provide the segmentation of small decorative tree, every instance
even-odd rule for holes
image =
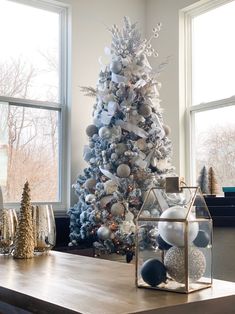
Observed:
[[[199,188],[200,186],[201,191],[203,194],[207,194],[209,193],[208,186],[208,175],[207,170],[205,166],[204,165],[200,172],[200,174],[197,181]]]
[[[210,167],[208,173],[208,184],[209,194],[214,195],[219,194],[219,188],[216,178],[215,173],[212,167]]]
[[[32,212],[30,200],[30,190],[28,181],[26,181],[23,191],[21,203],[19,223],[16,236],[15,249],[14,254],[14,258],[18,258],[25,259],[32,258],[34,255],[34,237],[33,233]]]

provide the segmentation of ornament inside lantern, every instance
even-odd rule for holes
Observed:
[[[136,283],[137,287],[165,290],[184,293],[188,293],[212,286],[212,220],[208,209],[204,199],[198,187],[189,187],[180,183],[179,178],[166,178],[164,187],[151,188],[146,194],[142,207],[138,215],[136,223],[137,236],[136,243]]]

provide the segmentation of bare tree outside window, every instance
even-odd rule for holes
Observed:
[[[31,187],[32,201],[49,202],[59,202],[59,138],[60,110],[48,108],[38,105],[37,100],[43,101],[54,104],[59,102],[59,14],[9,1],[2,0],[0,4],[0,38],[3,47],[0,52],[0,138],[0,184],[3,184],[4,202],[20,202],[23,185],[27,179]],[[24,104],[24,101],[17,103],[18,99],[35,101],[33,105]],[[13,19],[15,25],[19,25],[19,30],[10,24]],[[17,99],[13,102],[3,101],[5,99]],[[7,40],[11,36],[11,43]],[[4,29],[1,27],[5,22]]]

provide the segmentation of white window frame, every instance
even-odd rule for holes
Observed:
[[[179,102],[183,112],[184,112],[184,116],[181,136],[184,140],[184,148],[181,147],[180,154],[181,159],[185,160],[185,169],[184,169],[186,180],[189,184],[196,184],[196,179],[194,171],[195,167],[195,147],[194,143],[195,125],[195,114],[199,112],[206,111],[229,106],[234,105],[235,101],[235,96],[229,98],[193,105],[192,104],[192,19],[197,16],[228,3],[234,0],[201,0],[190,6],[180,10],[179,15],[179,89]]]
[[[69,133],[70,117],[69,111],[71,100],[71,68],[70,63],[71,59],[69,53],[71,45],[70,36],[70,23],[69,19],[70,13],[70,6],[59,1],[51,0],[9,0],[11,1],[24,4],[49,11],[58,13],[60,17],[60,82],[59,90],[60,94],[60,102],[56,103],[52,103],[44,101],[31,100],[0,96],[0,102],[4,102],[10,105],[44,109],[54,110],[60,113],[59,128],[59,187],[59,196],[60,198],[58,202],[32,202],[32,204],[51,204],[54,209],[55,217],[64,216],[70,206],[70,153],[70,131]],[[20,204],[18,203],[6,203],[3,205],[7,208],[19,208]]]

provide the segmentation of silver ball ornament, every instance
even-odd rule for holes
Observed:
[[[164,263],[168,273],[174,280],[180,283],[184,283],[186,278],[185,267],[185,251],[183,248],[173,247],[167,251],[164,259]],[[193,247],[189,247],[188,256],[188,269],[189,279],[192,283],[200,279],[204,275],[206,267],[206,260],[204,254],[197,248]]]
[[[151,115],[152,111],[151,107],[149,105],[145,104],[141,104],[138,110],[139,114],[146,118],[147,117],[149,117]]]
[[[104,126],[100,128],[98,133],[101,138],[104,139],[108,139],[111,135],[110,129],[107,127]]]
[[[84,186],[88,191],[93,192],[95,189],[96,184],[96,180],[94,178],[90,178],[85,181]]]
[[[122,204],[119,202],[115,203],[111,206],[111,214],[114,216],[120,216],[124,215],[125,209],[123,205],[124,204]]]
[[[172,246],[183,247],[185,244],[184,240],[185,226],[184,222],[170,221],[159,221],[158,227],[159,229],[159,233],[163,240]],[[170,219],[174,220],[181,219],[185,219],[187,214],[188,209],[180,206],[174,206],[167,209],[161,214],[160,218]],[[192,222],[194,219],[193,215],[190,213],[188,217],[189,222],[188,229],[188,243],[192,243],[196,237],[198,233],[199,229],[198,222]]]
[[[111,232],[109,228],[105,226],[101,226],[97,231],[97,235],[99,239],[104,241],[110,238],[111,234]]]
[[[90,125],[88,125],[86,129],[86,132],[87,136],[92,137],[93,135],[98,133],[98,129],[96,125],[92,124]]]
[[[126,164],[120,164],[117,169],[117,175],[122,178],[126,178],[129,177],[129,176],[131,172],[131,171],[130,167]]]
[[[126,144],[122,143],[119,143],[116,145],[115,152],[119,155],[125,154],[123,153],[128,150],[128,148]]]
[[[118,157],[117,153],[112,153],[111,156],[111,160],[114,161],[118,159]]]

